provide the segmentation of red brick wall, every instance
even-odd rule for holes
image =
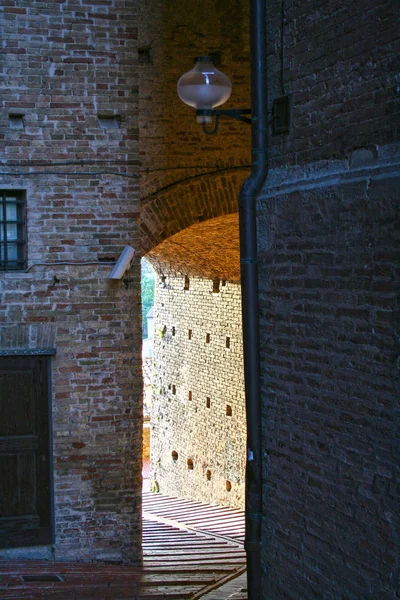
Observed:
[[[137,6],[135,1],[106,0],[102,2],[33,2],[18,0],[2,4],[3,75],[1,83],[2,110],[0,115],[1,155],[0,188],[14,188],[27,190],[28,273],[0,273],[0,322],[7,331],[16,326],[29,337],[29,326],[50,324],[54,327],[56,355],[52,360],[52,376],[55,519],[56,534],[54,552],[57,559],[110,560],[137,561],[140,557],[140,465],[137,459],[141,449],[140,306],[140,269],[138,260],[129,273],[130,283],[112,282],[106,279],[111,267],[100,262],[116,260],[126,243],[139,248],[137,170],[138,151],[137,108]],[[119,129],[100,129],[97,114],[121,115]],[[24,129],[10,129],[8,112],[24,114]],[[59,262],[96,264],[90,265],[32,265]]]

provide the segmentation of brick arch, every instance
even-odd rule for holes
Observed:
[[[166,240],[193,225],[225,215],[236,213],[238,209],[238,197],[241,186],[246,176],[246,170],[244,168],[238,171],[225,171],[190,180],[169,188],[143,204],[141,210],[141,245],[143,254],[145,254]]]
[[[208,279],[220,279],[232,282],[239,282],[240,276],[239,233],[238,212],[211,219],[191,226],[170,237],[151,250],[146,256],[153,266],[160,274],[177,273]]]

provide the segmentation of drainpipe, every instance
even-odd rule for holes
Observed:
[[[257,254],[256,201],[266,180],[268,171],[267,148],[268,119],[267,106],[266,53],[266,0],[250,0],[251,93],[252,123],[252,172],[243,184],[239,198],[240,255],[241,267],[243,343],[247,430],[246,493],[245,507],[246,523],[245,546],[247,557],[248,600],[261,600],[261,531],[262,497],[261,442],[260,366],[259,321],[258,290]]]

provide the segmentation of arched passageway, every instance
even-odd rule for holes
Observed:
[[[144,200],[141,213],[141,244],[144,255],[152,250],[151,257],[155,257],[154,248],[177,234],[193,225],[203,223],[216,218],[237,213],[237,206],[239,191],[248,168],[244,166],[239,169],[218,171],[210,174],[198,175],[180,182],[172,183],[162,190]],[[167,247],[161,246],[158,254]],[[204,232],[209,229],[206,225]]]
[[[155,325],[154,348],[154,371],[151,425],[151,476],[153,488],[163,493],[215,504],[244,508],[244,478],[246,431],[242,351],[241,310],[238,216],[234,211],[189,226],[162,241],[146,255],[157,272],[154,313]],[[218,211],[233,208],[232,202],[218,205]],[[175,224],[181,222],[176,214]]]
[[[147,257],[157,271],[164,275],[168,273],[178,273],[212,280],[217,278],[228,281],[238,283],[240,279],[238,216],[236,212],[214,218],[201,223],[195,224],[172,236],[162,242],[148,253]]]

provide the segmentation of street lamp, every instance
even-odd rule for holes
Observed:
[[[204,133],[211,135],[217,132],[219,124],[219,117],[223,116],[251,124],[251,119],[244,116],[251,113],[251,109],[217,109],[215,108],[225,103],[229,98],[232,90],[232,85],[230,79],[222,72],[215,67],[213,59],[208,56],[199,56],[194,59],[195,65],[191,70],[180,77],[177,86],[177,91],[180,98],[184,103],[196,109],[196,114],[197,122],[202,124]],[[213,129],[208,129],[206,124],[212,122],[212,117],[215,117],[215,125]]]
[[[208,57],[196,58],[194,70],[182,76],[178,83],[178,95],[183,101],[196,109],[196,115],[206,134],[213,134],[218,130],[219,116],[226,116],[252,125],[251,133],[252,145],[252,172],[242,185],[239,197],[239,217],[242,311],[243,346],[247,433],[246,484],[245,515],[246,527],[245,544],[247,564],[248,600],[262,600],[261,526],[263,510],[262,483],[261,398],[260,369],[260,348],[257,255],[257,228],[256,207],[257,199],[265,183],[268,172],[268,128],[266,52],[266,0],[250,0],[251,109],[225,110],[215,108],[230,98],[231,84],[223,74],[216,70],[212,60]],[[210,131],[206,127],[214,115],[216,120],[215,128]],[[249,113],[253,118],[245,118]],[[204,98],[208,99],[207,105]]]

